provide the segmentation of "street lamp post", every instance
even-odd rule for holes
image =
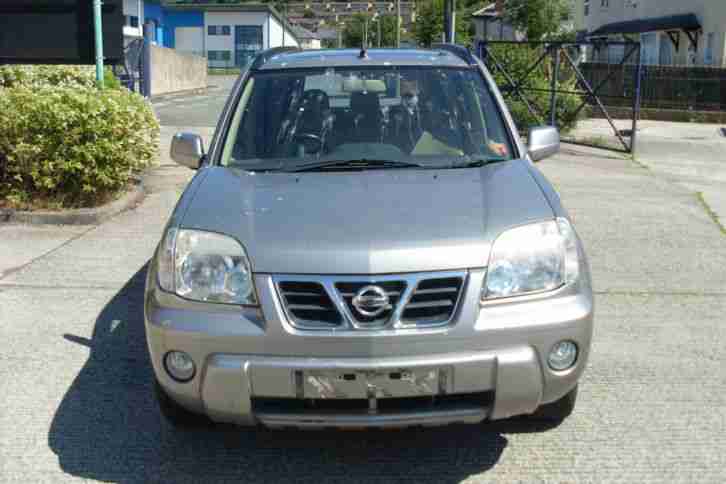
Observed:
[[[400,0],[396,0],[396,47],[400,49],[400,42],[401,34],[400,36],[401,26],[401,17]]]
[[[96,81],[99,88],[104,88],[104,69],[103,44],[102,21],[102,17],[101,0],[93,0],[94,23],[95,39],[95,51],[96,73]]]

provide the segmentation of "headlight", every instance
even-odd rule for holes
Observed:
[[[501,234],[495,241],[491,251],[484,288],[482,292],[482,299],[491,299],[552,290],[577,279],[579,275],[579,255],[577,238],[573,229],[566,219],[558,218],[557,220],[527,225],[511,229]]]
[[[244,305],[253,305],[257,304],[249,261],[242,246],[233,238],[215,233],[195,230],[177,229],[169,229],[162,242],[157,267],[159,285],[164,290],[189,299],[208,302]]]

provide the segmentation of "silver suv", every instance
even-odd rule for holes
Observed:
[[[209,421],[276,427],[374,427],[471,423],[523,415],[558,421],[570,414],[589,352],[593,321],[593,300],[588,264],[580,241],[554,189],[532,163],[559,150],[559,133],[549,126],[530,130],[526,148],[488,71],[467,50],[445,44],[429,50],[380,50],[268,51],[258,56],[236,82],[207,153],[198,135],[177,134],[170,153],[178,163],[199,170],[176,206],[148,271],[145,299],[146,332],[161,410],[175,425]]]

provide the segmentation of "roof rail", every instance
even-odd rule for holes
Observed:
[[[258,54],[255,58],[251,66],[251,69],[255,69],[259,68],[263,65],[274,56],[282,53],[289,52],[298,52],[302,50],[300,47],[292,46],[285,46],[283,47],[276,47],[268,49]]]
[[[466,47],[461,45],[449,43],[435,43],[431,45],[431,49],[436,50],[440,50],[448,52],[460,58],[470,65],[474,65],[477,63],[471,51]]]

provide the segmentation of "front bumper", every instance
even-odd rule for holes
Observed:
[[[561,398],[576,385],[588,358],[592,331],[593,302],[589,284],[579,283],[552,293],[480,305],[479,297],[484,270],[471,270],[460,306],[450,327],[427,330],[405,330],[344,332],[305,332],[294,329],[287,321],[270,275],[256,275],[260,310],[190,302],[156,289],[154,269],[149,271],[145,307],[148,344],[157,379],[167,394],[187,409],[208,415],[212,420],[247,425],[311,427],[376,427],[468,423],[532,413],[541,405]],[[168,376],[161,360],[169,350],[187,351],[198,365],[197,377],[187,383],[178,383]],[[576,365],[564,372],[554,372],[547,367],[546,356],[552,346],[563,338],[577,343],[580,352]],[[403,405],[386,406],[389,401],[401,401]],[[314,403],[308,406],[294,405],[303,401]],[[457,396],[476,396],[459,401]],[[345,403],[337,409],[331,402]],[[345,375],[358,375],[353,382]],[[347,404],[362,403],[363,407]]]

